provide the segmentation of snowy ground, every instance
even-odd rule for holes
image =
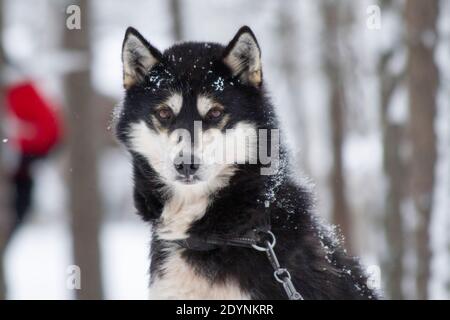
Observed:
[[[6,255],[6,274],[9,291],[8,299],[72,299],[74,292],[67,289],[66,284],[67,268],[72,264],[70,242],[68,226],[63,224],[47,223],[33,223],[25,226],[17,234]],[[143,222],[127,221],[105,223],[102,231],[101,238],[105,299],[146,299],[148,279],[149,228]]]

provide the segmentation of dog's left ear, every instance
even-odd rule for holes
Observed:
[[[126,32],[122,48],[123,76],[123,83],[125,88],[127,89],[143,80],[146,74],[154,65],[160,61],[162,56],[161,52],[151,45],[138,31],[131,27],[129,27]]]
[[[261,52],[255,36],[251,29],[247,26],[243,26],[239,30],[230,43],[229,43],[224,52],[223,62],[231,69],[233,76],[237,76],[246,84],[252,85],[256,87],[260,87],[262,83]]]

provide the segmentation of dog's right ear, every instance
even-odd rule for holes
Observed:
[[[160,51],[152,46],[138,31],[131,27],[129,27],[126,32],[122,47],[123,77],[123,86],[127,89],[143,80],[147,72],[157,63],[161,60],[162,55]]]

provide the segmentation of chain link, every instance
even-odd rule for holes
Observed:
[[[271,241],[267,240],[265,242],[265,247],[257,244],[253,244],[253,248],[257,250],[266,252],[268,258],[274,270],[273,274],[276,281],[282,284],[285,291],[287,295],[290,300],[303,300],[303,298],[297,290],[292,282],[290,272],[285,268],[281,268],[277,257],[274,251],[274,247],[276,243],[276,239],[274,234],[270,231],[258,231],[261,233],[263,232],[271,236]]]

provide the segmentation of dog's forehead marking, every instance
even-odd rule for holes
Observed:
[[[210,109],[214,106],[214,101],[210,98],[204,95],[199,95],[197,99],[197,109],[199,113],[202,117],[206,116],[206,115]]]
[[[165,106],[166,105],[171,108],[174,114],[177,115],[178,115],[181,109],[183,101],[183,98],[181,94],[177,93],[172,93],[165,102]]]

